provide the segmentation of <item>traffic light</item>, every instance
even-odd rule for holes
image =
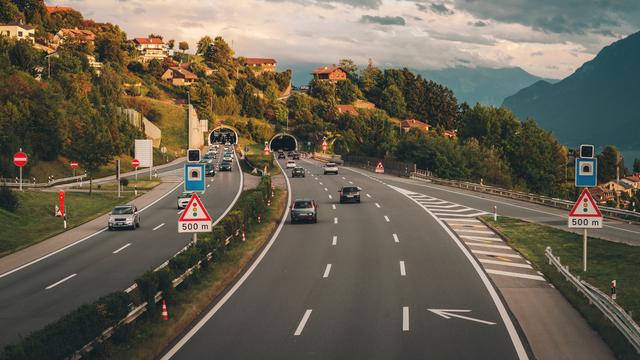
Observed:
[[[188,149],[187,156],[187,162],[194,163],[196,163],[200,161],[200,150],[198,149]]]
[[[594,158],[595,154],[594,147],[593,145],[586,145],[582,144],[584,145],[580,145],[580,157],[583,158]]]

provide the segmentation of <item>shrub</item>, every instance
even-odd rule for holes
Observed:
[[[146,117],[148,120],[154,123],[158,122],[162,117],[162,113],[156,109],[154,107],[147,112]]]
[[[128,186],[129,184],[129,180],[126,178],[121,178],[120,181],[120,185],[124,187]]]
[[[155,304],[155,294],[157,293],[159,285],[159,277],[157,273],[151,270],[149,270],[142,275],[142,276],[135,280],[136,284],[137,284],[140,291],[142,301],[145,301],[150,304]],[[148,310],[154,309],[154,306],[149,306]]]
[[[0,187],[0,207],[10,212],[14,212],[18,209],[19,205],[19,200],[17,196],[10,188],[5,185]]]

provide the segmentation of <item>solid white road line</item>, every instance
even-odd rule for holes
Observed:
[[[128,243],[114,251],[113,250],[113,254],[116,254],[123,250],[131,245],[131,243]]]
[[[468,240],[484,241],[503,242],[502,239],[494,237],[473,236],[468,235],[461,235],[460,238]]]
[[[382,207],[378,204],[380,203],[375,203],[375,205],[377,208],[381,208]]]
[[[395,243],[399,243],[399,239],[397,235],[397,233],[396,235],[394,232],[393,237]]]
[[[46,287],[45,290],[48,290],[55,287],[68,280],[76,276],[77,274],[75,273],[73,274],[68,276]]]
[[[164,226],[166,224],[164,223],[161,224],[153,228],[152,231],[154,231]]]
[[[338,224],[338,218],[336,217],[334,217],[334,224]]]
[[[385,215],[384,218],[386,222],[390,222],[390,221],[389,217]]]
[[[406,332],[409,331],[409,307],[405,306],[402,309],[402,331]]]
[[[349,181],[349,184],[353,185],[353,181]]]
[[[332,244],[333,246],[337,245],[337,237],[335,234],[332,239]]]
[[[472,246],[485,247],[489,248],[502,249],[511,249],[511,247],[504,245],[497,245],[481,243],[469,242],[465,242],[467,245]]]
[[[332,209],[335,210],[336,210],[336,205],[334,204],[332,204]]]
[[[371,195],[367,193],[366,196],[369,198],[371,198]]]
[[[547,280],[543,277],[538,275],[533,275],[517,273],[504,271],[490,269],[486,269],[487,273],[497,275],[507,276],[511,277],[522,278],[526,279],[542,281],[546,281]]]
[[[323,278],[327,278],[329,275],[331,270],[332,264],[327,264],[323,275]]]
[[[496,265],[523,268],[532,269],[531,265],[520,263],[515,263],[511,262],[494,260],[484,259],[479,259],[480,262],[483,263]]]
[[[346,178],[344,177],[341,178],[344,180],[346,180]]]
[[[404,261],[400,261],[399,263],[400,267],[400,272],[401,276],[406,276],[405,262]]]
[[[324,191],[328,191],[328,187],[327,189],[325,186]]]
[[[329,199],[333,199],[332,195],[329,194],[328,197]]]
[[[294,336],[298,336],[301,335],[304,328],[311,314],[312,310],[313,309],[307,309],[304,314],[294,333]]]
[[[57,250],[35,259],[27,263],[4,273],[0,274],[0,279],[41,261],[52,256],[70,248],[87,240],[107,230],[107,227],[106,227],[98,231]],[[182,181],[163,195],[143,208],[138,211],[141,212],[156,204],[174,191],[184,183]]]
[[[505,253],[488,251],[480,250],[476,250],[472,249],[471,251],[475,254],[484,255],[499,256],[511,258],[522,258],[518,255],[516,254],[509,254]]]
[[[319,182],[319,185],[323,185],[323,183],[321,182]]]

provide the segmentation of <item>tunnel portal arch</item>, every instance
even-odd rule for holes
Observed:
[[[272,152],[280,150],[287,151],[298,151],[298,141],[293,135],[284,133],[279,133],[272,138],[269,143],[269,148]]]
[[[239,139],[238,131],[234,128],[230,126],[226,125],[221,125],[216,127],[209,133],[208,138],[208,142],[210,146],[217,143],[224,143],[228,141],[232,144],[237,144]]]

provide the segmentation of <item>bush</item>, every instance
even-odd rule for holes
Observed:
[[[19,205],[19,200],[15,193],[11,189],[4,184],[0,189],[0,207],[10,212],[14,212],[18,209]]]
[[[151,270],[149,270],[136,280],[135,281],[140,291],[142,301],[145,301],[150,304],[155,304],[155,294],[157,293],[159,285],[159,277],[157,273]],[[155,309],[151,305],[147,310]]]
[[[124,187],[128,186],[129,184],[129,180],[126,178],[121,178],[120,181],[120,185]]]
[[[153,108],[149,110],[146,115],[146,118],[153,123],[155,123],[162,119],[162,113],[156,109]]]

